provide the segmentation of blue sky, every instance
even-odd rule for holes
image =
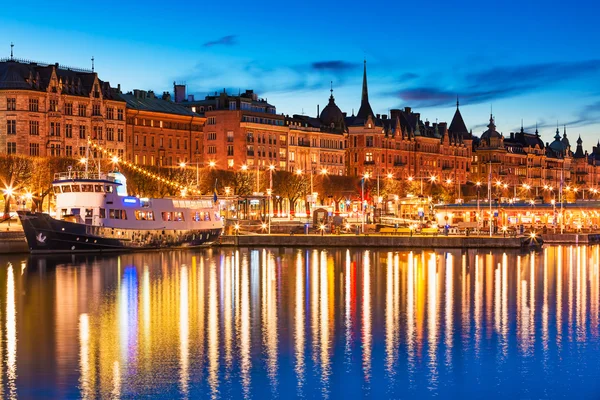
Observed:
[[[543,140],[551,142],[557,123],[566,124],[569,138],[575,139],[580,133],[588,150],[600,139],[600,26],[596,20],[600,7],[591,1],[556,2],[526,1],[483,2],[479,1],[381,2],[237,2],[131,1],[127,2],[107,0],[101,3],[66,1],[56,4],[33,1],[27,3],[27,13],[19,2],[4,3],[0,21],[0,54],[9,55],[11,41],[15,42],[15,57],[89,68],[93,55],[100,78],[122,86],[122,90],[151,89],[157,92],[172,91],[172,81],[188,83],[188,92],[200,96],[225,88],[230,91],[253,89],[277,106],[278,112],[316,115],[316,105],[326,106],[332,80],[337,104],[348,113],[359,109],[363,58],[367,59],[371,105],[376,113],[387,113],[389,109],[410,106],[431,121],[451,121],[458,94],[467,126],[479,135],[484,131],[492,105],[498,129],[506,134],[519,128],[523,118],[525,128],[533,130],[537,120]]]

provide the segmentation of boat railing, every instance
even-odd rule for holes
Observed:
[[[83,179],[90,180],[100,180],[115,181],[114,177],[105,174],[101,174],[82,171],[70,171],[66,172],[60,172],[54,174],[54,181],[71,180],[79,180]]]

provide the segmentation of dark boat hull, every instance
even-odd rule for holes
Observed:
[[[33,254],[52,253],[100,252],[131,251],[208,246],[218,240],[222,232],[221,228],[215,229],[193,230],[151,230],[143,231],[94,226],[53,219],[48,214],[25,211],[18,211],[30,252]]]

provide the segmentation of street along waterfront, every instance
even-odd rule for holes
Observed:
[[[597,397],[600,393],[598,380],[600,340],[600,246],[559,246],[545,248],[540,252],[457,250],[411,251],[305,248],[301,249],[233,248],[157,252],[104,256],[30,257],[16,254],[0,258],[1,396],[28,398],[136,397],[195,398],[262,398],[291,395],[299,397],[489,397]]]

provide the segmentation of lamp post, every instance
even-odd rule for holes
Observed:
[[[7,186],[3,191],[4,194],[6,198],[7,205],[8,206],[4,208],[7,209],[8,213],[8,226],[10,229],[10,224],[11,220],[10,215],[10,202],[12,197],[14,193],[14,188],[13,190],[12,186]],[[4,217],[6,220],[6,215]]]
[[[272,176],[273,172],[275,169],[275,165],[270,164],[268,170],[269,168],[269,189],[267,190],[268,198],[268,234],[272,233],[271,232],[272,205],[272,193],[273,181]]]
[[[480,193],[481,181],[477,181],[476,183],[477,191],[477,227],[479,230],[480,211]]]
[[[365,180],[369,178],[369,174],[368,172],[363,175],[363,179],[361,181],[361,209],[362,213],[361,224],[361,230],[364,234],[364,227],[366,215],[365,213],[364,186]]]

